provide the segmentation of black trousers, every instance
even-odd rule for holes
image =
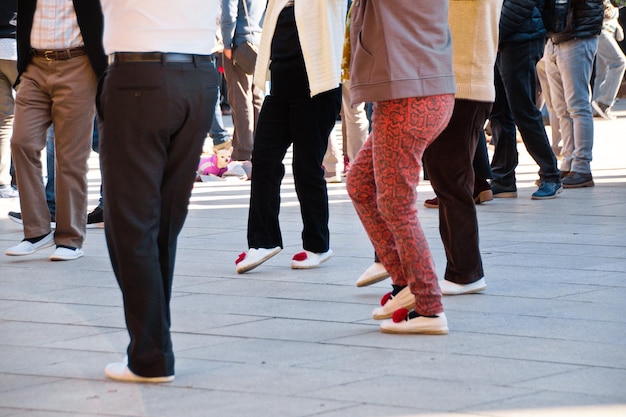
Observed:
[[[459,284],[469,284],[483,277],[483,269],[479,246],[479,238],[475,204],[473,199],[474,181],[474,169],[472,164],[481,132],[491,109],[492,103],[456,99],[453,114],[448,126],[426,150],[423,158],[431,184],[439,200],[439,228],[446,255],[447,263],[444,279]]]
[[[283,159],[289,146],[293,143],[293,160],[292,165],[296,191],[300,205],[303,224],[302,238],[304,249],[316,253],[326,252],[329,248],[329,231],[328,227],[329,215],[327,190],[322,165],[322,161],[327,147],[329,135],[335,124],[341,105],[341,92],[340,87],[314,96],[294,98],[271,94],[265,98],[258,121],[252,157],[253,168],[248,225],[248,243],[250,248],[270,248],[283,245],[279,222],[280,198],[280,186],[285,173]]]
[[[188,204],[203,143],[210,128],[217,98],[219,78],[213,61],[184,63],[116,63],[109,66],[102,88],[99,109],[103,124],[100,151],[105,202],[105,232],[113,269],[122,292],[126,322],[130,336],[130,343],[127,350],[130,369],[138,375],[149,377],[174,375],[174,357],[170,333],[170,303],[177,239],[187,214]]]
[[[493,182],[502,187],[511,189],[516,188],[515,170],[518,164],[518,156],[516,140],[516,124],[527,150],[539,167],[539,175],[545,182],[559,182],[560,172],[557,167],[557,161],[548,139],[541,114],[536,105],[537,82],[536,65],[543,55],[545,41],[542,38],[533,41],[505,44],[500,46],[494,71],[495,77],[496,97],[490,118],[495,149],[492,161]]]

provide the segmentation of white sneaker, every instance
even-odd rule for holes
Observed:
[[[61,261],[74,260],[84,256],[84,251],[80,248],[72,248],[72,249],[65,247],[57,246],[54,252],[49,258],[52,261]]]
[[[330,248],[327,252],[321,253],[315,253],[305,250],[294,255],[292,259],[291,266],[292,269],[310,269],[319,267],[321,264],[325,262],[333,256],[333,252]]]
[[[457,284],[450,281],[445,280],[439,281],[439,285],[441,289],[443,295],[461,295],[466,294],[477,293],[485,290],[487,287],[484,277],[474,282],[469,284]]]
[[[19,197],[19,195],[18,191],[14,189],[11,185],[0,185],[0,198],[15,198]]]
[[[434,317],[429,317],[417,315],[407,310],[402,310],[394,314],[393,320],[386,320],[382,322],[380,328],[383,333],[404,334],[417,334],[440,335],[448,334],[449,331],[447,323],[447,318],[443,312]]]
[[[136,374],[129,369],[126,363],[122,362],[109,363],[105,368],[105,375],[109,378],[117,381],[126,382],[160,383],[173,381],[176,377],[174,375],[157,377],[143,377]]]
[[[390,276],[390,275],[385,268],[380,262],[374,262],[371,266],[366,269],[356,282],[356,286],[359,287],[367,286],[381,281],[385,279]]]
[[[373,310],[372,314],[372,318],[376,320],[383,320],[391,317],[396,310],[403,308],[412,308],[415,302],[415,296],[410,291],[409,285],[407,286],[394,296],[385,295],[382,300],[386,300],[382,306]]]
[[[51,232],[39,241],[35,243],[32,243],[26,240],[21,241],[19,244],[9,248],[5,252],[5,254],[11,256],[21,256],[33,254],[37,251],[54,245],[54,232]]]
[[[236,261],[236,272],[240,274],[247,272],[257,267],[277,254],[281,251],[281,247],[279,246],[272,248],[251,248],[246,252],[241,253]]]

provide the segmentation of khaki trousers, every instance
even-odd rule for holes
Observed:
[[[56,161],[55,168],[56,217],[55,244],[81,248],[86,232],[87,198],[87,161],[90,155],[97,86],[97,80],[86,55],[65,60],[47,60],[43,58],[33,57],[21,79],[15,102],[15,114],[11,146],[19,191],[25,239],[47,234],[50,230],[50,215],[46,201],[42,177],[41,152],[46,145],[46,131],[50,125],[54,124]]]

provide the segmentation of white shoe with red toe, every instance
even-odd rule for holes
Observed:
[[[321,253],[316,253],[305,250],[294,255],[292,259],[291,266],[292,269],[310,269],[319,267],[323,263],[325,262],[333,256],[333,252],[330,248],[327,252]]]
[[[410,292],[410,288],[407,286],[394,295],[391,291],[381,298],[381,307],[375,308],[372,313],[372,318],[376,320],[383,320],[392,317],[395,311],[402,308],[411,308],[415,303],[415,296]]]
[[[257,267],[277,254],[281,251],[281,247],[279,246],[272,248],[251,248],[246,252],[241,253],[236,261],[236,272],[240,274],[247,272]]]

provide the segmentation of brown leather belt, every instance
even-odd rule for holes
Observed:
[[[76,57],[82,56],[87,54],[86,48],[82,47],[76,47],[78,48],[46,50],[40,49],[31,49],[34,56],[46,59],[47,60],[67,60]]]
[[[156,63],[181,63],[204,62],[210,62],[214,59],[212,55],[201,55],[177,53],[145,52],[117,52],[119,53],[114,53],[109,56],[109,63],[149,62]]]

